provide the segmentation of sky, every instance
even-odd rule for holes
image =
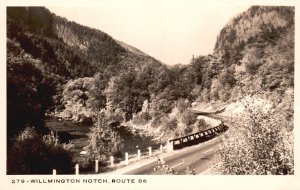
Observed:
[[[169,3],[157,3],[157,1],[134,1],[134,3],[106,3],[81,6],[72,5],[64,6],[47,6],[48,9],[58,15],[83,25],[98,29],[112,36],[114,39],[122,41],[137,48],[155,58],[169,65],[179,64],[189,64],[193,56],[206,55],[212,53],[218,35],[221,29],[233,18],[240,13],[248,9],[251,5],[227,4],[204,4],[203,1],[188,1],[189,3],[182,1],[166,1]]]

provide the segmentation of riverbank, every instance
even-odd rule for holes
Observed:
[[[47,118],[45,121],[45,126],[50,130],[55,132],[59,137],[61,143],[65,143],[72,142],[74,145],[75,157],[81,157],[80,153],[83,149],[83,147],[87,145],[88,141],[88,134],[90,130],[91,125],[81,123],[77,123],[69,121],[65,121],[60,119],[54,118]],[[128,152],[129,153],[136,153],[137,149],[147,150],[148,147],[159,148],[159,143],[153,140],[153,138],[141,130],[132,128],[127,126],[120,125],[113,129],[118,132],[120,136],[123,141],[123,145],[122,153]]]

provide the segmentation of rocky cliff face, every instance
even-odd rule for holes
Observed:
[[[264,58],[275,54],[279,46],[283,47],[286,46],[288,52],[293,47],[294,39],[294,8],[290,7],[254,6],[249,9],[249,10],[242,13],[233,19],[223,28],[218,37],[215,47],[214,54],[221,55],[228,64],[237,64],[251,51],[257,51],[257,58]]]
[[[54,30],[58,37],[59,39],[60,37],[63,41],[63,42],[72,47],[76,47],[80,49],[81,50],[87,50],[89,46],[89,42],[88,41],[84,41],[82,42],[78,39],[77,35],[75,35],[71,28],[70,29],[67,25],[67,20],[65,20],[65,22],[61,24],[57,23],[54,24]]]
[[[294,80],[294,41],[295,37],[294,16],[295,12],[294,7],[276,6],[253,6],[246,11],[238,15],[227,23],[218,35],[213,54],[208,56],[200,56],[192,60],[191,69],[199,72],[196,75],[198,87],[194,91],[199,93],[199,101],[208,101],[217,100],[228,101],[236,100],[247,95],[262,94],[270,99],[277,104],[282,101],[282,97],[291,97],[290,92],[293,92]]]

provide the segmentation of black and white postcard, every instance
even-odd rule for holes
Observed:
[[[5,189],[31,189],[35,188],[50,189],[154,189],[265,189],[292,190],[300,188],[297,178],[296,164],[297,152],[297,109],[299,105],[297,100],[296,63],[296,1],[200,1],[166,0],[158,1],[136,0],[114,1],[66,1],[5,1],[1,6],[2,91],[1,140],[1,184]]]

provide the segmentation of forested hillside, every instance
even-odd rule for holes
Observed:
[[[236,127],[231,130],[230,135],[234,138],[229,138],[218,151],[217,160],[212,173],[246,175],[244,174],[261,175],[281,175],[294,174],[294,108],[293,104],[294,100],[294,53],[295,25],[294,17],[295,11],[294,7],[274,7],[254,6],[247,11],[239,15],[228,23],[222,30],[217,40],[215,48],[214,55],[221,58],[223,68],[220,75],[213,79],[210,91],[210,100],[221,99],[230,102],[237,101],[243,105],[244,111],[234,115],[231,125]],[[236,111],[232,106],[238,106],[238,103],[232,103],[230,111]],[[225,78],[223,73],[232,73]],[[227,94],[224,98],[224,93]]]
[[[197,116],[191,111],[192,105],[218,103],[223,105],[238,101],[247,96],[251,96],[264,99],[272,103],[272,108],[280,112],[288,122],[293,122],[294,74],[294,44],[295,32],[293,7],[283,7],[253,6],[230,21],[221,31],[217,38],[214,51],[209,55],[204,55],[193,57],[189,65],[180,65],[168,66],[137,49],[123,42],[118,41],[102,31],[77,24],[54,14],[42,7],[7,7],[7,121],[8,141],[9,147],[20,141],[20,132],[29,138],[27,132],[27,127],[34,126],[38,133],[44,134],[47,130],[43,128],[45,116],[55,117],[76,122],[83,122],[104,128],[100,130],[95,126],[94,133],[111,133],[111,129],[106,127],[113,123],[132,125],[140,129],[144,129],[161,141],[199,131],[210,126],[203,120],[197,120]],[[97,139],[95,135],[90,139]],[[89,144],[89,148],[94,146]]]
[[[294,80],[294,37],[295,33],[294,22],[294,7],[284,7],[254,6],[234,18],[223,28],[217,38],[214,52],[208,56],[200,56],[192,60],[188,67],[195,72],[196,85],[193,92],[198,93],[198,102],[208,102],[220,100],[224,102],[230,102],[238,100],[248,95],[259,95],[272,101],[275,107],[281,103],[292,104]],[[292,102],[285,102],[284,99],[286,99]]]
[[[32,120],[42,120],[46,110],[55,111],[61,111],[65,107],[62,97],[62,92],[67,82],[71,80],[83,80],[87,77],[102,76],[99,82],[101,86],[96,90],[101,91],[106,87],[110,78],[128,70],[139,70],[146,65],[155,65],[155,68],[164,67],[160,62],[145,54],[137,53],[127,50],[110,36],[98,30],[82,26],[50,13],[46,8],[38,7],[7,7],[7,59],[8,81],[8,119],[9,133],[15,134],[19,128],[23,128],[25,124],[38,124]],[[97,110],[105,107],[105,100],[101,99],[101,94],[96,97],[92,97],[100,102],[96,105]],[[22,117],[16,122],[15,117]],[[104,101],[104,105],[100,103]]]
[[[180,98],[184,98],[186,103],[184,109],[187,113],[193,101],[195,105],[205,104],[226,105],[240,100],[249,96],[257,100],[262,99],[270,103],[272,108],[285,117],[286,121],[293,122],[294,76],[294,40],[295,36],[294,19],[294,7],[286,7],[254,6],[237,16],[227,23],[218,36],[213,53],[207,56],[197,56],[192,58],[190,64],[185,66],[175,65],[168,72],[177,72],[177,78],[179,81],[176,86],[176,89],[182,89],[179,91],[186,94],[179,97],[178,102],[183,102]],[[202,122],[195,123],[195,116],[191,113],[185,114],[180,114],[176,108],[181,107],[182,103],[177,106],[173,103],[169,110],[165,112],[159,118],[159,114],[149,117],[153,119],[150,125],[154,127],[157,120],[161,128],[157,134],[161,134],[165,132],[166,136],[181,136],[192,131],[197,131],[199,127],[203,126]],[[152,105],[166,105],[161,102],[167,103],[169,99],[161,99],[159,94],[150,104],[150,109],[149,113],[154,113],[156,107]],[[171,95],[173,89],[166,93]],[[159,98],[159,102],[154,102]],[[189,122],[187,122],[187,114]]]
[[[294,21],[294,8],[290,7],[263,7],[255,6],[250,8],[247,12],[242,13],[227,24],[222,30],[217,40],[215,47],[214,55],[221,57],[225,68],[232,71],[236,80],[245,85],[246,92],[251,93],[261,89],[262,90],[276,93],[283,93],[289,88],[293,88],[294,74],[294,36],[295,32]]]

